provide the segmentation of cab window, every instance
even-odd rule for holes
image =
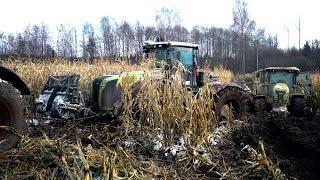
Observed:
[[[193,48],[177,47],[176,46],[175,51],[176,51],[174,55],[175,56],[176,56],[178,60],[180,60],[183,65],[187,68],[194,67],[194,52]]]
[[[158,60],[166,60],[167,58],[167,53],[166,49],[156,49],[155,52],[155,58]]]

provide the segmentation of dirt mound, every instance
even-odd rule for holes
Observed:
[[[320,155],[319,157],[320,149],[320,116],[313,114],[308,115],[302,118],[288,117],[273,116],[270,114],[265,114],[261,118],[253,117],[249,118],[249,122],[244,123],[240,126],[236,126],[229,135],[230,141],[233,143],[225,144],[221,148],[226,149],[229,145],[229,151],[221,151],[225,153],[225,157],[229,157],[228,161],[233,161],[236,159],[231,155],[236,153],[231,151],[239,149],[248,144],[254,148],[258,148],[258,141],[261,140],[264,142],[266,153],[269,159],[278,165],[283,172],[287,174],[288,178],[309,179],[317,179],[320,175]]]

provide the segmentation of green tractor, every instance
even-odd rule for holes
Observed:
[[[187,88],[196,93],[204,84],[209,83],[210,88],[214,88],[216,91],[216,93],[212,95],[214,100],[214,110],[217,117],[221,117],[226,115],[226,111],[232,109],[233,114],[236,118],[240,118],[245,117],[246,113],[250,111],[250,105],[252,101],[252,96],[248,89],[237,84],[233,83],[225,84],[221,84],[217,79],[217,77],[211,74],[209,80],[210,78],[210,82],[205,80],[205,73],[200,69],[197,58],[199,45],[190,43],[182,42],[172,42],[168,41],[162,42],[147,41],[143,47],[144,52],[147,57],[153,57],[157,62],[157,67],[160,67],[162,61],[167,65],[165,69],[171,70],[173,66],[174,67],[180,65],[184,66],[184,72],[183,83]]]
[[[30,91],[26,84],[21,80],[17,74],[10,70],[4,67],[0,66],[0,127],[0,153],[10,149],[16,146],[19,141],[19,135],[22,135],[26,129],[27,126],[26,121],[24,114],[25,104],[23,103],[23,99],[21,95],[29,95]]]
[[[252,75],[253,82],[252,83],[252,92],[255,98],[255,107],[258,111],[265,110],[269,111],[282,109],[281,110],[290,112],[291,115],[296,116],[303,116],[308,107],[308,103],[310,99],[312,91],[311,85],[310,74],[305,72],[300,72],[299,68],[293,67],[271,67],[263,69],[254,72]]]

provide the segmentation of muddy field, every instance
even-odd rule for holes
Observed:
[[[116,122],[104,117],[89,119],[68,121],[35,117],[33,105],[34,99],[39,93],[48,76],[52,74],[62,74],[76,71],[81,73],[80,89],[85,89],[93,79],[105,72],[115,73],[125,70],[135,70],[144,69],[147,65],[136,66],[132,67],[122,63],[111,65],[100,62],[94,65],[63,63],[57,61],[55,65],[59,66],[58,70],[50,68],[52,64],[19,63],[9,62],[8,67],[17,67],[18,73],[31,88],[34,95],[28,99],[29,127],[18,148],[3,153],[0,157],[0,177],[4,179],[296,179],[317,179],[319,175],[320,124],[320,114],[311,113],[302,118],[286,117],[264,113],[257,115],[248,115],[247,119],[235,120],[229,117],[229,121],[218,121],[212,111],[212,100],[208,89],[200,96],[196,98],[178,84],[172,83],[165,84],[166,91],[158,91],[163,84],[147,83],[137,101],[140,112],[140,119],[131,113],[133,99],[126,99],[124,113]],[[319,107],[319,89],[320,75],[316,73],[313,77],[314,96],[313,101],[314,110]],[[233,75],[230,71],[221,68],[215,70],[223,82],[230,82]]]
[[[0,174],[2,178],[17,179],[27,179],[32,178],[46,179],[50,177],[60,179],[78,179],[85,178],[94,179],[125,178],[142,179],[146,178],[167,179],[214,179],[218,178],[247,179],[272,179],[315,179],[319,178],[320,160],[318,155],[320,151],[319,115],[311,114],[303,118],[288,117],[288,118],[275,117],[265,113],[262,118],[252,116],[244,121],[235,120],[231,125],[222,121],[216,128],[213,134],[211,143],[203,143],[201,148],[186,144],[182,141],[178,140],[176,144],[162,144],[163,148],[155,149],[158,142],[154,140],[159,134],[154,130],[141,126],[137,123],[130,124],[122,123],[100,121],[95,120],[82,122],[50,121],[42,121],[36,125],[30,125],[28,135],[23,140],[19,147],[3,154],[0,158]]]
[[[310,114],[302,118],[274,116],[265,113],[263,117],[251,117],[248,122],[236,127],[230,134],[230,144],[224,144],[220,149],[231,149],[231,151],[222,151],[226,157],[228,157],[231,162],[235,160],[233,155],[239,148],[243,148],[243,145],[248,144],[257,149],[258,144],[256,143],[261,139],[264,143],[267,156],[273,162],[277,164],[282,171],[286,174],[289,179],[293,178],[304,179],[317,179],[320,175],[319,168],[320,170],[320,130],[319,132],[320,124],[320,116],[315,114]]]

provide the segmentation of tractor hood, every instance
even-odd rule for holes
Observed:
[[[289,102],[289,87],[284,83],[278,83],[274,85],[272,92],[273,103],[273,107],[287,106],[287,105]]]
[[[124,92],[125,92],[131,89],[135,84],[139,82],[145,73],[144,71],[134,71],[130,72],[125,72],[118,75],[109,75],[98,78],[93,81],[91,89],[92,110],[96,112],[103,111],[107,111],[108,113],[112,111],[116,108],[117,108],[119,109],[122,105]]]

